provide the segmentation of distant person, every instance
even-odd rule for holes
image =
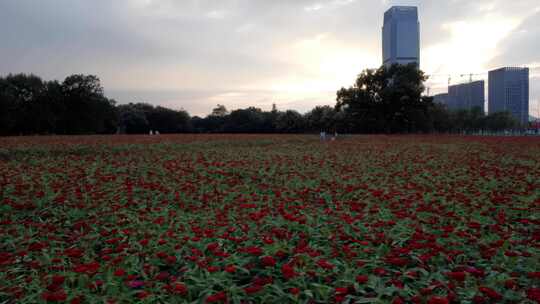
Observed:
[[[321,131],[320,136],[320,140],[322,141],[326,141],[326,133],[327,132]]]
[[[155,135],[160,135],[160,132],[156,130],[155,133]]]
[[[153,135],[153,130],[150,130],[149,135]]]

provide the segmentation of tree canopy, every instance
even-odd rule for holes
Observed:
[[[429,108],[433,105],[431,98],[422,96],[424,89],[423,83],[427,78],[424,73],[413,64],[409,65],[393,65],[388,68],[384,66],[376,70],[366,70],[360,74],[352,87],[338,90],[336,109],[343,112],[348,127],[354,132],[374,133],[427,132],[430,126],[426,122]]]
[[[105,96],[99,77],[91,75],[70,75],[63,81],[45,81],[35,75],[19,74],[0,77],[0,135],[61,134],[108,134],[117,133],[136,134],[147,133],[151,130],[163,133],[284,133],[325,132],[354,133],[411,133],[422,132],[461,133],[482,130],[497,131],[521,127],[512,117],[510,113],[501,112],[486,116],[481,108],[451,111],[442,104],[434,103],[431,97],[423,96],[426,75],[415,66],[394,65],[373,70],[364,70],[351,87],[339,89],[335,106],[316,106],[305,114],[290,110],[279,110],[274,103],[269,111],[254,107],[229,111],[224,105],[219,104],[205,117],[191,117],[185,110],[175,110],[146,103],[119,104]]]
[[[54,81],[44,81],[34,75],[18,74],[0,78],[0,133],[4,135],[17,134],[97,134],[112,133],[116,131],[116,114],[115,101],[105,97],[99,80],[96,76],[74,75],[68,77],[61,83]]]

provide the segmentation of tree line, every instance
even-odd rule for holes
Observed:
[[[270,111],[264,111],[259,108],[251,107],[229,111],[222,105],[217,105],[207,117],[190,116],[185,110],[175,110],[143,103],[118,104],[113,100],[106,97],[98,77],[91,75],[71,75],[63,81],[45,81],[34,75],[19,74],[0,77],[0,135],[69,134],[144,134],[151,130],[165,133],[303,133],[323,131],[345,133],[458,133],[482,130],[497,131],[520,127],[509,113],[503,112],[485,116],[483,109],[451,111],[441,104],[434,103],[432,98],[422,95],[427,77],[414,66],[395,65],[374,70],[364,70],[351,87],[337,91],[337,102],[335,106],[317,106],[305,114],[292,110],[280,111],[274,104]]]

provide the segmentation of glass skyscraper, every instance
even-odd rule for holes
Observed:
[[[514,118],[522,124],[527,124],[529,119],[529,68],[508,67],[495,70],[489,72],[489,94],[488,111],[490,114],[504,111],[510,112]]]
[[[466,83],[449,86],[448,91],[449,98],[448,99],[448,108],[453,110],[462,109],[471,109],[477,107],[484,111],[485,111],[485,84],[483,80],[477,81]]]
[[[383,43],[383,64],[388,66],[395,63],[402,64],[416,63],[419,68],[420,64],[420,28],[418,16],[418,11],[417,7],[405,6],[394,6],[384,13],[384,25],[382,29]]]

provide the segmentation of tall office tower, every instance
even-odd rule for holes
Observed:
[[[416,63],[419,68],[420,64],[420,28],[418,16],[418,11],[417,7],[405,6],[394,6],[384,13],[384,25],[382,29],[383,53],[383,64],[387,66],[395,63],[402,64]]]
[[[495,70],[489,71],[489,93],[488,112],[491,114],[497,112],[507,111],[511,113],[514,118],[522,124],[527,124],[529,119],[529,68],[506,67]]]
[[[485,111],[485,83],[482,79],[482,81],[477,81],[455,85],[449,86],[448,91],[449,96],[448,99],[448,108],[453,110],[462,109],[471,109],[477,107],[481,108],[482,111]]]

